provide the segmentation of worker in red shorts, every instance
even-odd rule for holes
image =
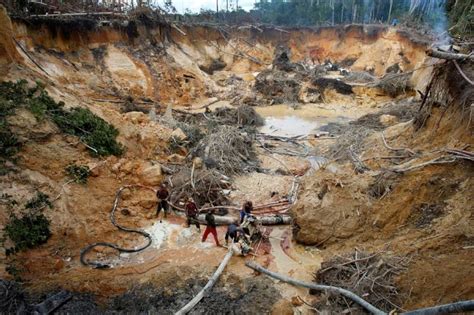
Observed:
[[[210,210],[209,210],[205,217],[205,218],[207,225],[202,238],[202,242],[205,242],[210,232],[213,236],[216,244],[216,246],[220,246],[218,239],[214,214],[214,210],[212,209]]]

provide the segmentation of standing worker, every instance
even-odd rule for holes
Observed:
[[[212,209],[206,214],[205,218],[207,225],[202,238],[202,242],[205,242],[210,232],[213,236],[216,244],[216,246],[220,246],[218,239],[214,214],[214,209]]]
[[[242,209],[240,211],[240,224],[242,224],[247,216],[249,216],[253,210],[253,203],[250,201],[246,201],[243,205]]]
[[[200,231],[200,225],[197,218],[198,214],[198,210],[197,206],[192,198],[190,197],[187,202],[185,207],[188,227],[190,227],[190,225],[194,223],[199,231]]]
[[[158,199],[158,204],[157,208],[156,217],[159,217],[159,212],[163,209],[164,214],[164,218],[166,218],[169,210],[169,205],[167,200],[169,196],[169,193],[167,187],[167,183],[163,182],[160,187],[156,194],[156,195]],[[162,221],[162,219],[160,219],[160,224]]]

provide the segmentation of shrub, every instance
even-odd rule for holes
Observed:
[[[65,168],[65,170],[67,174],[74,182],[82,184],[86,184],[90,175],[90,171],[89,167],[85,165],[81,165],[71,164]]]
[[[77,136],[88,145],[93,155],[99,156],[116,155],[121,155],[123,152],[123,146],[115,140],[119,133],[117,129],[113,126],[94,114],[90,110],[83,108],[74,108],[69,111],[63,110],[59,110],[53,113],[53,120],[63,132]]]
[[[28,201],[25,206],[26,209],[36,210],[40,210],[46,207],[52,208],[52,204],[47,194],[38,191],[37,195]]]
[[[51,235],[49,227],[50,224],[48,219],[41,213],[39,214],[29,213],[20,218],[13,214],[11,215],[10,220],[5,227],[5,234],[15,243],[15,251],[26,250],[24,249],[32,248],[38,245],[45,243]]]

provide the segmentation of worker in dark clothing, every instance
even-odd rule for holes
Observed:
[[[249,216],[253,210],[253,203],[250,201],[246,201],[243,205],[242,209],[240,211],[240,224],[242,224],[247,216]]]
[[[192,198],[189,198],[187,203],[186,204],[185,208],[186,212],[187,222],[188,228],[191,224],[195,224],[198,230],[200,231],[200,225],[197,218],[198,214],[198,210],[197,206]]]
[[[238,224],[233,223],[229,225],[225,236],[225,241],[227,245],[229,237],[234,243],[238,243],[237,242],[240,237],[245,237],[244,235],[244,231],[242,230]]]
[[[168,201],[169,193],[167,187],[167,183],[163,182],[160,187],[156,194],[156,195],[158,199],[158,203],[156,215],[158,217],[161,210],[163,209],[164,214],[164,218],[166,218],[169,210],[169,206]],[[161,218],[160,220],[160,224],[162,222]]]
[[[216,246],[220,246],[217,235],[216,224],[215,222],[214,211],[212,208],[206,215],[205,218],[207,225],[202,238],[202,242],[205,242],[210,232],[213,236],[216,244]]]

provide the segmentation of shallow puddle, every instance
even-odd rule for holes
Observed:
[[[286,104],[262,107],[255,108],[259,114],[265,118],[265,125],[259,130],[263,133],[288,137],[300,135],[305,135],[316,132],[322,127],[331,123],[346,123],[357,118],[361,114],[347,109],[343,106],[332,105],[329,107],[324,107],[318,104],[309,104],[301,106],[295,109]]]

